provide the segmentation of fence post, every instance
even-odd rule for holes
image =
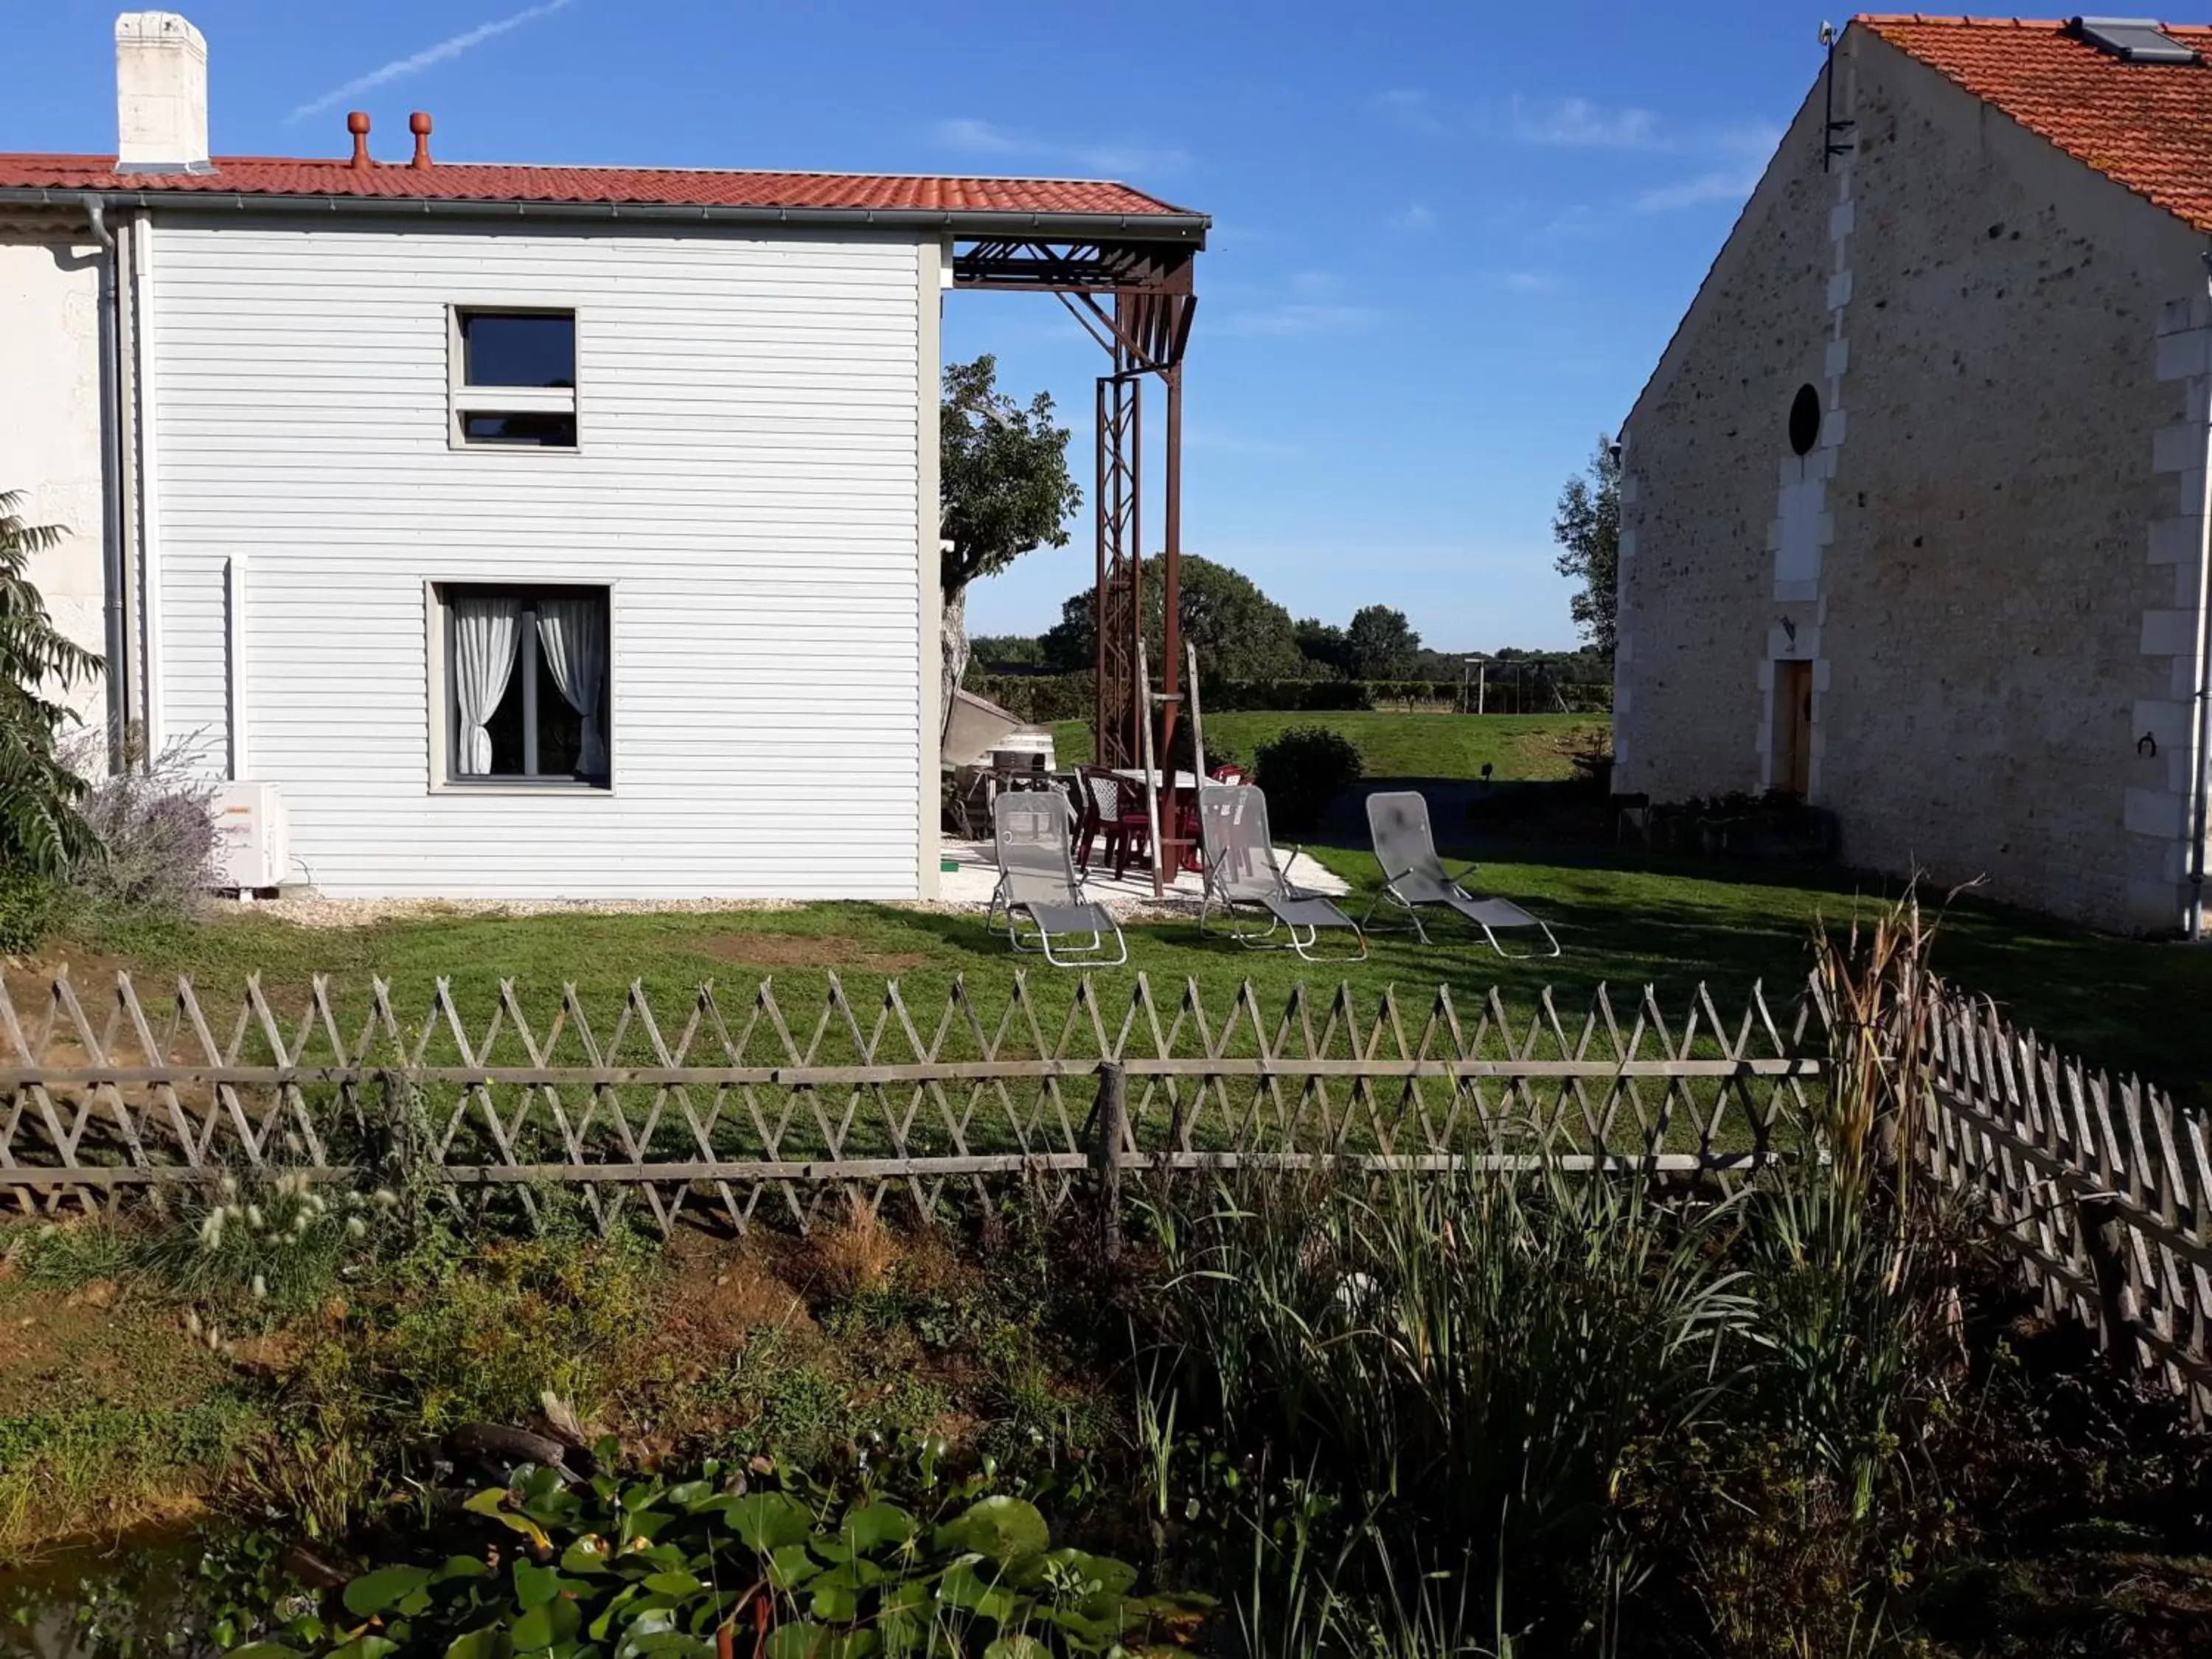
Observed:
[[[1099,1241],[1102,1257],[1108,1264],[1118,1261],[1121,1253],[1121,1153],[1126,1136],[1127,1115],[1126,1071],[1118,1061],[1103,1060],[1098,1067],[1098,1095],[1092,1115],[1098,1133],[1091,1154],[1099,1184]]]
[[[2124,1299],[2128,1281],[2122,1255],[2124,1241],[2120,1202],[2116,1195],[2107,1193],[2081,1197],[2075,1203],[2085,1250],[2093,1270],[2100,1305],[2100,1335],[2102,1347],[2117,1356],[2129,1340],[2129,1323]]]

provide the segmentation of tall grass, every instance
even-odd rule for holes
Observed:
[[[1549,1168],[1524,1175],[1471,1167],[1447,1178],[1396,1177],[1370,1188],[1229,1186],[1173,1232],[1187,1244],[1166,1291],[1176,1325],[1205,1335],[1182,1350],[1182,1388],[1234,1443],[1285,1447],[1320,1486],[1365,1509],[1375,1550],[1344,1558],[1345,1569],[1366,1580],[1428,1585],[1440,1571],[1458,1595],[1470,1582],[1514,1588],[1483,1622],[1498,1626],[1595,1619],[1638,1574],[1634,1553],[1613,1502],[1625,1470],[1698,1435],[1740,1366],[1754,1309],[1740,1272],[1717,1267],[1736,1205],[1661,1201],[1641,1182],[1587,1180]],[[1382,1598],[1395,1610],[1435,1621],[1395,1595]]]
[[[1449,1176],[1277,1182],[1247,1176],[1159,1198],[1150,1386],[1137,1414],[1163,1526],[1182,1516],[1249,1537],[1249,1570],[1221,1576],[1250,1653],[1359,1654],[1695,1652],[1845,1655],[1884,1651],[1895,1613],[1949,1533],[1937,1454],[1960,1410],[1956,1222],[1911,1182],[1911,1136],[1925,1115],[1929,928],[1910,899],[1891,916],[1820,948],[1820,976],[1833,1026],[1833,1068],[1799,1125],[1822,1154],[1699,1190],[1662,1189],[1642,1176],[1465,1167]],[[1202,1460],[1177,1452],[1212,1435],[1220,1449]]]

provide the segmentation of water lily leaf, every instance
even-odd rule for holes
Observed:
[[[811,1610],[815,1619],[840,1623],[849,1621],[856,1616],[858,1609],[858,1591],[848,1583],[838,1582],[839,1574],[823,1574],[814,1581]]]
[[[492,1576],[493,1569],[481,1558],[465,1555],[453,1555],[432,1574],[429,1583],[433,1585],[464,1579],[486,1578]]]
[[[549,1649],[568,1640],[575,1635],[581,1620],[580,1610],[574,1601],[557,1597],[522,1614],[511,1626],[511,1638],[516,1650],[525,1651]]]
[[[983,1651],[983,1659],[1048,1659],[1048,1650],[1033,1638],[1023,1633],[1004,1635],[987,1645]]]
[[[608,1571],[609,1555],[603,1543],[595,1540],[580,1540],[566,1547],[561,1557],[559,1565],[562,1572],[602,1574]]]
[[[626,1514],[618,1518],[624,1540],[641,1538],[650,1540],[680,1518],[674,1510],[649,1510],[639,1512]]]
[[[504,1489],[494,1488],[477,1492],[465,1502],[463,1507],[471,1512],[492,1519],[527,1537],[540,1549],[550,1551],[550,1541],[541,1527],[526,1516],[514,1514],[504,1508],[508,1493]]]
[[[877,1500],[849,1511],[844,1517],[840,1529],[842,1539],[855,1554],[870,1554],[886,1547],[905,1543],[917,1530],[912,1516],[896,1504]]]
[[[779,1492],[762,1492],[745,1495],[725,1511],[726,1522],[756,1552],[767,1554],[783,1546],[804,1542],[812,1531],[811,1518],[806,1509],[787,1495]]]
[[[331,1650],[329,1659],[381,1659],[399,1650],[399,1644],[383,1636],[373,1633],[364,1633],[350,1642]]]
[[[647,1509],[665,1494],[666,1489],[658,1480],[633,1483],[623,1490],[619,1505],[624,1511],[634,1512]]]
[[[431,1578],[429,1568],[403,1565],[383,1568],[352,1580],[343,1591],[343,1602],[349,1612],[362,1617],[393,1611],[404,1599],[422,1589]]]
[[[769,1576],[772,1585],[778,1589],[789,1590],[805,1583],[823,1570],[821,1564],[814,1559],[804,1543],[783,1545],[773,1550],[769,1556]]]
[[[1045,1560],[1071,1569],[1085,1585],[1093,1587],[1095,1591],[1117,1596],[1127,1594],[1133,1586],[1139,1575],[1136,1568],[1126,1562],[1073,1549],[1063,1549],[1052,1552]]]
[[[799,1620],[781,1625],[770,1632],[765,1648],[766,1659],[822,1659],[832,1632],[824,1627],[810,1620]]]
[[[556,1569],[540,1566],[519,1556],[513,1563],[513,1575],[517,1603],[526,1612],[539,1607],[556,1598],[562,1586],[561,1576]]]
[[[447,1648],[445,1659],[507,1659],[513,1650],[507,1632],[496,1627],[489,1627],[467,1633],[457,1638]]]
[[[1013,1611],[1014,1596],[997,1585],[995,1574],[988,1580],[978,1575],[975,1564],[980,1558],[971,1556],[954,1565],[938,1581],[937,1595],[943,1603],[1000,1621]]]
[[[1020,1556],[1041,1554],[1049,1547],[1049,1528],[1035,1505],[1024,1499],[1002,1494],[982,1498],[951,1522],[938,1528],[931,1542],[939,1552],[980,1554],[1001,1564]]]
[[[654,1594],[681,1597],[694,1595],[704,1588],[702,1582],[689,1571],[677,1569],[653,1573],[642,1581],[646,1589]]]

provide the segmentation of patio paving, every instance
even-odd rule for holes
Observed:
[[[1123,921],[1150,912],[1195,915],[1202,903],[1202,882],[1198,872],[1181,871],[1165,895],[1155,897],[1150,869],[1133,865],[1118,879],[1103,860],[1095,862],[1085,877],[1089,892]],[[941,844],[945,859],[957,861],[958,868],[940,873],[938,902],[943,905],[986,909],[998,879],[992,844],[947,839]],[[1314,892],[1337,897],[1350,891],[1349,884],[1310,857],[1298,856],[1292,863],[1290,849],[1277,848],[1277,854],[1292,884]]]

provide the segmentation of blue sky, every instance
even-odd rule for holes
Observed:
[[[343,155],[346,108],[370,110],[380,156],[404,157],[407,111],[430,109],[442,160],[1117,176],[1215,218],[1188,368],[1185,549],[1241,568],[1295,612],[1341,622],[1362,603],[1395,605],[1440,649],[1571,644],[1566,585],[1552,572],[1549,515],[1560,485],[1625,414],[1819,66],[1819,7],[1784,0],[1657,6],[1646,0],[1553,0],[1550,5],[1139,5],[1127,52],[1111,12],[1049,4],[715,4],[708,0],[384,0],[343,4],[183,0],[210,44],[211,137],[216,153]],[[0,108],[0,150],[112,151],[112,3],[15,0],[5,9],[11,92]],[[946,307],[946,354],[996,350],[1009,388],[1050,390],[1074,427],[1077,476],[1088,483],[1091,382],[1103,354],[1046,297],[955,294]],[[1066,550],[1040,551],[971,596],[975,632],[1041,629],[1090,575],[1088,520]]]

